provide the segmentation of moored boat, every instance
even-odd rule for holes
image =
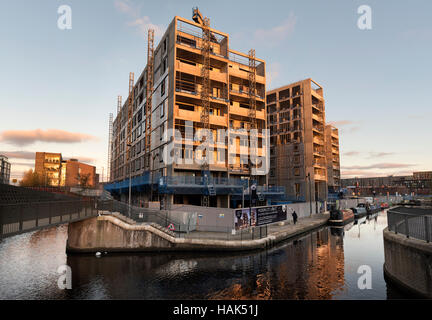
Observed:
[[[354,214],[352,210],[350,209],[343,209],[341,210],[334,210],[330,212],[330,217],[329,221],[328,221],[330,225],[341,226],[346,224],[354,220]]]
[[[350,209],[352,210],[354,214],[354,218],[357,219],[358,219],[367,215],[367,211],[365,206],[362,206],[365,204],[360,204],[356,207]]]
[[[378,205],[370,204],[367,207],[366,205],[367,215],[371,215],[379,212],[380,210],[381,212],[381,208]]]
[[[388,203],[381,203],[380,206],[381,210],[388,209],[389,207]]]

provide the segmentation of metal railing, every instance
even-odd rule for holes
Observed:
[[[64,223],[76,221],[94,216],[96,216],[98,212],[94,201],[90,200],[73,200],[69,201],[57,201],[35,202],[8,204],[0,204],[0,238],[14,235]]]
[[[220,240],[238,240],[242,241],[259,239],[267,237],[267,226],[251,227],[233,232],[234,227],[225,225],[214,225],[200,224],[198,219],[191,213],[183,222],[177,219],[173,219],[168,210],[161,210],[131,206],[126,203],[114,200],[108,200],[106,201],[98,201],[97,206],[98,210],[104,211],[111,214],[116,217],[127,222],[133,221],[139,224],[147,224],[151,225],[157,229],[170,235],[176,238],[207,239]],[[119,213],[124,216],[122,217],[115,213]]]
[[[432,208],[428,209],[413,208],[397,207],[387,211],[388,230],[393,232],[397,234],[402,234],[409,238],[411,237],[416,239],[423,240],[429,243],[432,239],[431,233],[432,227]]]

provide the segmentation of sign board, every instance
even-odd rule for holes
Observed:
[[[277,222],[287,220],[287,209],[286,205],[278,205],[276,206],[272,206],[258,207],[239,209],[235,210],[234,220],[235,229],[238,230],[256,226],[261,226]]]

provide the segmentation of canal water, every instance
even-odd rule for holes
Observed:
[[[386,212],[380,212],[377,217],[368,220],[364,218],[343,228],[324,227],[292,241],[288,241],[266,251],[238,254],[169,253],[116,255],[112,254],[103,255],[99,258],[93,255],[65,255],[67,225],[60,226],[7,238],[0,241],[0,299],[377,299],[410,298],[385,282],[383,272],[384,255],[382,230],[387,226]],[[58,266],[68,264],[72,271],[72,290],[59,290],[57,283],[59,276],[57,272]],[[371,289],[360,289],[357,284],[362,274],[358,273],[359,266],[369,266],[372,274]]]

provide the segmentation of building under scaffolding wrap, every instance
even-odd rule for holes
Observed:
[[[242,191],[246,192],[244,199],[248,204],[248,185],[257,184],[258,204],[264,204],[272,200],[282,200],[285,189],[278,187],[267,188],[268,147],[267,122],[265,103],[265,61],[255,57],[255,51],[240,53],[229,48],[229,35],[211,28],[211,21],[195,8],[193,12],[193,21],[176,16],[172,21],[157,45],[153,49],[153,35],[149,30],[147,65],[133,85],[133,89],[123,105],[119,106],[113,125],[110,182],[105,188],[117,198],[127,202],[130,182],[132,193],[132,204],[145,205],[150,201],[160,201],[167,206],[171,204],[188,204],[218,207],[236,207],[242,203]],[[251,154],[264,159],[258,164],[251,162]],[[254,139],[250,139],[252,128],[258,129]],[[180,135],[169,135],[175,129]],[[167,162],[167,155],[176,160]],[[133,101],[131,110],[129,102]]]

